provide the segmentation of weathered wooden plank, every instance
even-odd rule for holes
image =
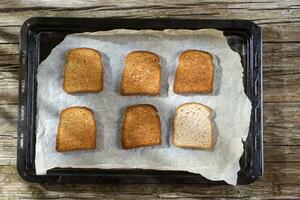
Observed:
[[[265,110],[264,117],[264,121],[265,125],[269,125],[276,124],[280,125],[285,124],[287,125],[290,124],[300,125],[299,123],[300,111],[300,102],[295,102],[291,103],[265,103],[264,106],[264,112]],[[296,127],[294,128],[299,128],[297,127]]]
[[[13,103],[15,102],[12,102],[8,99],[5,98],[9,97],[18,95],[17,94],[18,82],[18,71],[7,71],[7,69],[2,71],[0,66],[0,98],[1,96],[0,102],[5,102],[9,104]],[[4,100],[8,100],[9,101],[4,101]]]
[[[274,43],[264,44],[264,102],[280,102],[284,101],[288,102],[293,101],[300,101],[300,86],[299,88],[300,80],[300,68],[299,64],[300,58],[300,43],[291,43]]]
[[[270,166],[274,163],[277,162],[285,163],[288,162],[297,162],[300,166],[300,156],[299,158],[300,150],[300,146],[279,146],[273,145],[269,143],[264,145],[265,162],[267,163],[271,163]],[[273,146],[268,146],[271,145]]]
[[[50,4],[48,7],[41,3],[27,4],[31,7],[23,7],[23,3],[16,2],[11,4],[11,7],[6,6],[0,10],[0,16],[1,20],[0,25],[20,25],[27,19],[32,16],[67,16],[80,17],[87,16],[88,12],[90,17],[163,17],[204,18],[213,18],[250,19],[255,20],[258,24],[291,23],[289,22],[299,21],[300,15],[298,11],[299,6],[297,1],[272,2],[268,3],[242,2],[229,3],[223,2],[206,2],[198,3],[191,1],[180,3],[171,1],[167,2],[149,2],[142,5],[136,1],[119,3],[118,1],[113,1],[110,3],[99,3],[93,6],[79,7],[73,7],[63,8],[59,6]],[[69,6],[73,6],[69,2]],[[10,14],[14,12],[14,16]]]
[[[5,52],[1,52],[4,54],[0,54],[0,80],[4,81],[1,83],[0,84],[1,85],[3,85],[3,83],[11,82],[9,79],[16,81],[19,68],[19,55],[17,54],[5,54]],[[0,91],[2,89],[0,85]]]
[[[264,103],[264,140],[267,145],[300,145],[300,121],[299,123],[300,115],[300,102],[294,102],[292,103]]]
[[[0,92],[0,103],[1,101],[0,110],[0,165],[4,165],[13,164],[15,163],[16,153],[16,144],[17,116],[17,99],[16,92],[8,90],[7,88],[7,93],[3,93],[1,89]],[[6,95],[11,93],[9,92],[14,92],[15,96],[7,97]],[[14,104],[7,104],[6,101],[9,101]]]
[[[92,10],[83,10],[67,12],[63,14],[59,9],[55,9],[51,11],[31,11],[31,10],[18,13],[15,13],[13,18],[9,14],[11,13],[0,13],[0,17],[6,20],[0,21],[0,26],[9,26],[22,25],[24,21],[34,16],[56,17],[108,17],[137,18],[147,18],[162,17],[160,18],[169,17],[185,18],[206,19],[248,19],[253,21],[259,25],[263,26],[264,25],[272,24],[299,23],[299,16],[292,15],[288,17],[290,19],[282,18],[282,13],[278,12],[277,11],[275,19],[270,16],[262,16],[259,14],[267,12],[260,11],[254,12],[248,15],[238,14],[228,15],[228,17],[224,16],[224,13],[212,12],[210,13],[203,9],[195,9],[191,14],[190,9],[186,9],[186,11],[179,9],[173,9],[175,10],[168,9],[167,11],[163,9],[152,9],[148,10],[140,9],[128,9],[122,10],[113,10],[109,11],[100,9],[96,11]],[[250,17],[249,15],[256,16],[260,16],[257,19]],[[89,16],[85,15],[88,11],[90,14]],[[261,21],[260,18],[265,18]],[[178,13],[183,12],[182,15]]]
[[[14,55],[19,54],[19,49],[18,44],[0,44],[0,55]]]
[[[13,138],[15,139],[16,138],[17,120],[17,115],[18,117],[17,110],[17,106],[15,101],[15,104],[10,105],[8,104],[4,104],[0,105],[0,128],[1,132],[0,133],[0,137],[3,137],[1,141],[0,142],[0,149],[3,147],[10,147],[12,142],[11,139]]]
[[[6,55],[0,54],[0,67],[13,65],[17,65],[18,67],[19,63],[19,55]]]
[[[48,7],[53,8],[63,8],[67,10],[73,10],[82,9],[82,4],[87,8],[110,7],[113,9],[116,9],[124,7],[139,7],[145,7],[149,8],[154,7],[169,7],[173,8],[192,7],[196,7],[200,6],[209,7],[211,10],[216,9],[233,9],[256,10],[273,10],[298,9],[299,5],[296,0],[292,1],[249,1],[246,2],[242,0],[222,1],[217,1],[205,0],[200,2],[189,0],[184,2],[180,2],[169,0],[163,2],[155,1],[149,1],[145,2],[141,5],[139,1],[134,0],[130,0],[125,2],[120,2],[116,0],[107,0],[104,2],[100,2],[96,0],[91,0],[83,1],[85,0],[61,2],[48,0],[40,0],[36,1],[30,0],[21,2],[14,0],[0,6],[3,12],[8,12],[9,9],[13,10],[16,12],[28,9],[37,8],[40,10],[48,8]]]
[[[300,98],[300,93],[299,84],[298,82],[299,76],[294,75],[291,77],[297,79],[297,81],[295,84],[287,85],[289,84],[273,85],[272,80],[268,85],[267,82],[264,86],[264,101],[267,102],[284,102],[282,101],[289,102],[293,101],[292,102],[296,101],[299,102]],[[288,82],[289,80],[286,75],[281,78],[283,82],[284,81]]]
[[[268,124],[270,123],[264,125],[264,139],[265,145],[273,145],[277,146],[278,145],[288,145],[286,146],[292,145],[296,145],[300,146],[300,128],[299,123],[292,123],[288,122],[287,124],[283,123],[275,124],[276,123]],[[280,122],[280,119],[277,121]]]
[[[275,42],[299,42],[300,38],[299,37],[298,28],[300,25],[300,23],[299,22],[296,22],[292,23],[288,23],[272,25],[272,24],[261,25],[263,33],[263,41],[264,43]]]
[[[0,43],[18,43],[19,41],[20,26],[15,26],[9,27],[10,26],[6,27],[0,27]]]
[[[166,199],[179,198],[223,198],[225,193],[227,198],[244,198],[257,197],[258,194],[261,199],[287,198],[293,195],[296,196],[300,195],[300,191],[296,189],[299,185],[299,181],[300,167],[298,163],[274,163],[266,168],[266,175],[258,181],[246,187],[242,186],[232,187],[234,186],[210,186],[209,189],[205,186],[192,184],[188,185],[174,184],[169,184],[157,185],[153,184],[125,185],[112,184],[98,185],[86,184],[88,185],[74,184],[57,185],[47,184],[40,185],[38,184],[29,184],[21,180],[16,171],[14,166],[0,166],[0,194],[4,197],[12,197],[13,199],[26,198],[48,199],[46,198],[57,199],[75,198],[78,199],[95,199],[101,197],[103,198],[122,199],[127,197],[133,199],[144,197],[149,199],[156,198]],[[73,191],[71,192],[64,192],[66,191]]]
[[[179,2],[168,0],[161,2],[151,0],[143,3],[144,6],[159,5],[172,6],[176,7],[185,6],[193,6],[211,4],[212,8],[226,6],[230,9],[230,8],[253,9],[290,9],[296,8],[299,6],[295,5],[298,1],[281,2],[283,1],[248,1],[246,2],[242,0],[220,1],[203,0],[201,2],[190,0],[183,2]],[[129,0],[125,2],[121,2],[114,0],[107,0],[103,2],[95,0],[74,0],[63,2],[48,0],[29,0],[21,2],[16,0],[12,0],[0,6],[0,8],[15,8],[15,9],[19,8],[44,7],[50,7],[73,8],[77,8],[83,5],[87,7],[108,6],[114,7],[131,6],[136,6],[140,1],[134,0]]]
[[[288,70],[293,70],[290,72],[298,72],[300,71],[300,67],[297,66],[300,60],[300,52],[299,54],[300,47],[300,43],[298,42],[279,42],[277,43],[263,43],[263,59],[265,78],[266,76],[267,79],[269,74],[274,71],[274,72]]]

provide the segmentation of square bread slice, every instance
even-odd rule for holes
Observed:
[[[198,103],[187,103],[180,106],[176,109],[176,115],[174,121],[174,127],[173,142],[175,146],[186,148],[207,149],[211,149],[213,146],[213,135],[212,124],[211,120],[212,110],[208,107]]]
[[[212,93],[213,89],[214,71],[213,56],[209,53],[204,51],[198,50],[187,50],[180,55],[179,60],[179,64],[177,67],[175,79],[174,84],[174,92],[178,94],[195,93],[205,93],[207,94]]]
[[[102,62],[102,58],[101,53],[94,49],[86,48],[76,48],[68,51],[66,58],[67,62],[65,66],[64,76],[63,89],[68,93],[92,93],[99,92],[103,91],[103,80],[104,68]]]
[[[97,130],[95,118],[93,112],[89,108],[83,107],[71,107],[62,111],[60,115],[60,121],[58,127],[56,142],[56,149],[58,152],[62,152],[76,150],[81,150],[96,149],[96,128]]]
[[[122,78],[121,89],[121,95],[157,95],[160,93],[161,85],[161,69],[159,63],[159,56],[151,52],[143,51],[135,51],[128,54],[125,61],[125,65]]]
[[[122,145],[124,149],[136,148],[138,147],[154,145],[158,145],[162,143],[161,136],[161,131],[160,118],[157,110],[154,106],[145,104],[146,105],[140,104],[142,105],[134,105],[127,108],[125,115],[122,134]]]

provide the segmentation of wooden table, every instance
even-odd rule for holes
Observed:
[[[291,198],[300,200],[300,1],[267,1],[263,2],[257,1],[251,3],[240,0],[232,0],[227,2],[205,1],[198,3],[192,0],[178,1],[164,1],[142,2],[132,1],[121,3],[115,0],[109,0],[104,2],[88,0],[68,1],[57,0],[31,1],[14,1],[0,2],[0,199],[95,199],[99,198],[116,199],[151,199],[155,198],[170,199],[221,198],[239,198],[286,199]],[[246,186],[210,186],[170,184],[156,185],[152,184],[126,185],[82,185],[78,184],[58,185],[43,185],[27,183],[20,178],[16,170],[16,133],[17,127],[19,54],[18,49],[20,27],[25,20],[34,16],[100,17],[146,18],[151,17],[221,19],[249,19],[261,26],[263,31],[264,99],[264,115],[265,175],[254,183]]]

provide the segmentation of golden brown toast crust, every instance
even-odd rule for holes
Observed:
[[[157,110],[154,106],[146,104],[139,105],[134,105],[127,108],[125,115],[122,133],[122,145],[124,149],[136,148],[138,147],[154,145],[158,145],[162,143],[161,134],[161,130],[160,119]]]
[[[65,66],[64,76],[63,89],[68,93],[86,93],[91,92],[89,93],[99,92],[103,91],[103,87],[104,87],[103,83],[104,69],[102,62],[102,58],[101,53],[94,49],[86,48],[76,48],[68,51],[66,57],[67,62]]]
[[[179,64],[177,67],[175,79],[174,84],[174,92],[178,94],[195,93],[212,93],[213,88],[214,72],[213,58],[211,54],[207,52],[199,50],[189,50],[182,52],[179,58]]]
[[[125,61],[125,65],[122,77],[121,88],[121,92],[120,90],[121,95],[157,95],[160,93],[161,85],[161,68],[159,64],[159,56],[151,52],[143,51],[135,51],[128,54]]]
[[[199,149],[204,149],[209,150],[213,149],[213,134],[210,135],[210,143],[209,143],[207,148],[196,147],[196,146],[192,144],[190,145],[183,145],[179,143],[178,144],[176,140],[175,139],[176,128],[175,123],[175,119],[174,117],[173,124],[173,144],[178,147],[184,148]],[[209,118],[210,118],[213,111],[211,108],[205,105],[198,103],[194,102],[190,102],[181,105],[176,108],[176,114],[177,116],[178,112],[180,109],[181,108],[188,105],[200,105],[204,107],[208,110],[210,114]],[[213,130],[212,121],[210,124],[211,130]]]
[[[56,149],[58,152],[62,152],[76,150],[81,150],[96,149],[96,128],[97,130],[95,118],[92,110],[86,107],[75,106],[77,107],[71,107],[63,110],[60,114],[60,121],[58,127],[56,142]]]

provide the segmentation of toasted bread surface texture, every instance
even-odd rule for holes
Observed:
[[[136,148],[138,147],[154,145],[158,145],[162,143],[161,136],[161,130],[160,119],[157,110],[154,106],[146,104],[139,105],[134,105],[127,108],[125,115],[122,133],[122,145],[124,149]]]
[[[209,53],[204,51],[198,50],[188,50],[184,52],[179,56],[179,63],[177,67],[174,84],[174,92],[178,94],[195,93],[205,93],[207,94],[212,93],[213,89],[214,71],[213,56]]]
[[[67,51],[66,58],[67,62],[65,66],[64,76],[63,89],[68,93],[89,93],[99,92],[103,91],[104,83],[103,84],[104,68],[102,62],[102,58],[101,53],[94,49],[86,48],[77,48]]]
[[[213,134],[211,118],[212,110],[208,107],[198,103],[189,103],[179,106],[176,110],[176,115],[174,121],[174,128],[173,141],[174,145],[179,147],[201,149],[211,149],[213,146]]]
[[[83,107],[71,107],[62,111],[60,115],[60,121],[58,127],[56,142],[56,149],[58,152],[62,152],[76,150],[81,150],[96,149],[96,128],[97,130],[95,118],[93,112],[89,108]]]
[[[155,54],[151,52],[143,51],[135,51],[128,54],[125,61],[125,65],[122,78],[121,89],[121,95],[157,95],[160,93],[161,85],[161,68],[159,64],[159,57]]]

